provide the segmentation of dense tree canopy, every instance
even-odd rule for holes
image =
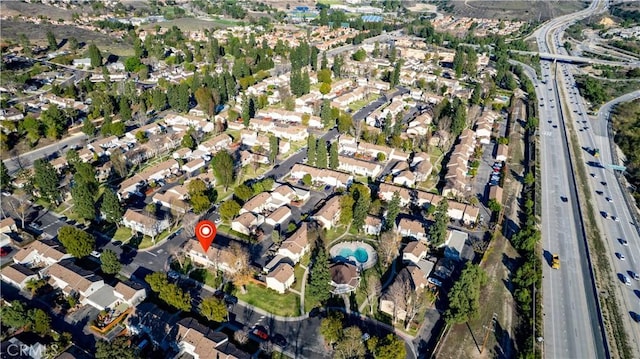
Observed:
[[[77,258],[81,258],[90,254],[95,248],[95,240],[92,235],[73,226],[66,225],[60,228],[58,232],[58,238],[65,248],[68,253]]]

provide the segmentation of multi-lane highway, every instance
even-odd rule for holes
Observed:
[[[533,79],[539,101],[542,186],[542,234],[545,257],[548,261],[552,253],[560,254],[561,267],[555,271],[548,265],[543,266],[544,344],[544,355],[551,358],[603,358],[608,356],[605,336],[602,330],[594,283],[590,267],[583,222],[580,214],[577,188],[569,152],[569,142],[565,120],[562,115],[559,86],[564,86],[563,82],[558,83],[554,64],[549,61],[541,60],[542,81],[538,81],[532,69],[527,69],[527,73]],[[605,5],[601,0],[594,0],[587,9],[552,20],[540,27],[534,34],[541,53],[558,54],[556,47],[560,45],[557,29],[567,26],[581,18],[602,10]]]
[[[595,297],[592,290],[593,284],[590,276],[588,260],[585,254],[585,242],[579,213],[575,183],[571,180],[573,176],[564,126],[558,111],[558,97],[550,71],[551,65],[543,62],[542,74],[546,81],[546,85],[536,79],[533,69],[526,70],[533,79],[540,105],[540,128],[542,188],[542,235],[544,252],[547,265],[543,266],[544,343],[545,355],[552,358],[587,358],[598,352],[597,357],[603,357],[604,350],[599,328]],[[551,255],[556,253],[560,255],[561,267],[555,271],[549,265]]]
[[[546,84],[538,82],[531,68],[526,71],[534,80],[540,103],[543,205],[543,245],[547,256],[551,253],[560,253],[562,264],[558,273],[547,266],[543,269],[545,347],[545,355],[556,358],[608,357],[607,343],[601,326],[593,283],[587,260],[583,227],[578,205],[575,177],[572,171],[567,146],[571,139],[567,137],[567,131],[574,131],[581,147],[600,150],[600,158],[593,158],[594,151],[582,153],[583,162],[572,164],[576,166],[588,166],[585,162],[600,163],[604,166],[588,167],[590,189],[594,194],[588,206],[592,206],[600,214],[598,226],[611,255],[617,283],[623,289],[621,294],[622,314],[635,357],[640,339],[637,324],[631,321],[632,313],[640,313],[637,295],[640,281],[633,280],[634,274],[640,272],[640,240],[623,195],[624,188],[620,186],[613,172],[608,166],[612,161],[606,118],[613,104],[640,96],[638,92],[625,96],[605,105],[599,113],[598,118],[589,118],[585,105],[578,93],[569,64],[555,65],[548,61],[542,61],[542,79]],[[563,31],[575,21],[606,9],[606,1],[595,0],[583,11],[555,19],[544,25],[534,33],[541,53],[549,53],[559,56],[567,56],[565,49],[561,47]]]

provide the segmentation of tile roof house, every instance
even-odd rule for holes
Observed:
[[[179,198],[179,196],[174,192],[167,191],[163,193],[159,192],[153,195],[152,199],[153,203],[156,203],[179,213],[186,213],[191,207],[189,203]]]
[[[508,146],[504,144],[499,144],[496,151],[496,158],[495,156],[496,161],[503,162],[507,160],[508,154]]]
[[[275,226],[279,224],[281,225],[287,220],[291,217],[292,214],[290,209],[286,206],[282,206],[273,212],[266,218],[265,222],[275,227]]]
[[[46,267],[65,259],[73,257],[69,254],[67,254],[63,246],[58,242],[51,240],[38,240],[21,249],[14,255],[13,260],[16,263],[25,265],[29,267]]]
[[[382,169],[378,163],[369,162],[350,157],[343,156],[339,156],[339,164],[338,169],[347,172],[357,175],[361,176],[376,177],[380,173]]]
[[[340,208],[340,196],[334,196],[326,202],[322,208],[312,217],[321,224],[324,229],[330,229],[334,227],[337,223],[339,219],[341,211]]]
[[[408,169],[397,174],[393,179],[393,183],[396,184],[408,187],[412,187],[415,186],[415,175],[410,171]]]
[[[257,213],[261,213],[265,211],[270,208],[272,201],[271,194],[268,192],[263,192],[256,195],[246,202],[242,207],[239,214],[243,214],[248,212]]]
[[[379,188],[378,194],[381,199],[389,203],[393,198],[395,192],[398,192],[400,199],[400,203],[402,207],[409,205],[412,197],[409,189],[398,186],[385,183],[380,183]]]
[[[380,218],[369,215],[365,218],[365,222],[363,228],[364,232],[369,235],[379,235],[381,231],[382,227],[382,221]]]
[[[353,182],[353,176],[347,173],[326,169],[322,169],[302,164],[295,163],[291,170],[291,177],[294,179],[301,180],[305,174],[309,174],[314,182],[340,188],[346,188]]]
[[[88,298],[93,294],[102,288],[105,284],[101,278],[92,273],[81,269],[73,264],[69,261],[64,261],[59,263],[55,263],[50,266],[44,271],[45,275],[49,277],[49,282],[54,288],[58,288],[66,295],[77,295],[80,302],[84,305],[88,304]]]
[[[413,237],[420,240],[427,240],[427,235],[423,223],[417,220],[412,220],[407,218],[403,218],[399,221],[397,230],[400,235],[404,237]]]
[[[493,199],[497,201],[498,203],[502,204],[503,195],[503,191],[502,187],[498,186],[490,186],[489,190],[488,197],[489,200]]]
[[[233,219],[231,227],[235,231],[244,234],[248,236],[263,222],[263,216],[258,216],[251,212],[246,212]]]
[[[272,289],[281,294],[284,294],[287,289],[294,283],[295,279],[294,274],[294,270],[292,266],[286,263],[280,263],[277,267],[270,272],[266,277],[266,287]]]
[[[25,289],[27,283],[31,280],[38,280],[38,274],[27,267],[20,264],[15,263],[11,265],[4,268],[0,271],[0,276],[2,280],[21,290]]]
[[[423,241],[412,241],[407,244],[402,251],[403,261],[407,262],[411,262],[415,264],[422,260],[426,256],[428,252],[428,248]]]
[[[197,148],[208,153],[213,153],[229,148],[229,145],[233,142],[230,136],[226,134],[221,134],[217,136],[199,144]]]
[[[205,168],[206,164],[205,160],[201,158],[197,158],[183,165],[181,169],[187,173],[187,174],[192,175]]]
[[[330,266],[329,270],[331,275],[331,279],[332,293],[337,295],[350,293],[356,290],[359,284],[360,278],[357,266],[349,263],[335,263]]]
[[[196,264],[230,273],[235,273],[237,269],[236,257],[229,247],[223,247],[213,243],[205,253],[200,243],[195,238],[191,238],[185,245],[186,256],[190,258]]]
[[[175,358],[182,358],[191,357],[195,359],[250,359],[251,355],[242,351],[229,341],[227,335],[221,332],[214,331],[206,326],[201,324],[192,318],[184,318],[178,322],[178,328],[176,341],[179,353]]]
[[[166,229],[171,225],[167,219],[159,219],[145,213],[135,211],[128,208],[123,217],[122,222],[123,226],[129,228],[133,231],[135,231],[151,237],[155,237]]]
[[[128,281],[126,282],[118,282],[114,288],[114,292],[115,296],[132,307],[134,307],[146,299],[146,291],[144,287],[137,283]]]
[[[278,250],[278,254],[291,259],[296,265],[306,253],[309,252],[310,247],[307,235],[308,235],[308,226],[306,222],[303,222],[301,226],[289,237],[282,242]]]

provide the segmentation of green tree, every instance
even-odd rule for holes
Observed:
[[[123,121],[128,121],[132,119],[132,115],[129,101],[127,99],[124,95],[120,97],[119,106],[119,113],[122,120]],[[139,133],[142,132],[141,130]]]
[[[34,117],[30,115],[27,115],[22,122],[22,126],[26,132],[26,136],[29,141],[33,144],[37,143],[37,141],[41,138],[42,134],[42,123]]]
[[[83,219],[88,220],[94,220],[96,212],[95,202],[93,197],[93,193],[90,188],[89,184],[82,182],[78,182],[71,188],[71,196],[72,196],[74,205],[73,210],[76,215]]]
[[[366,52],[364,49],[360,49],[353,53],[352,58],[355,61],[361,62],[365,60],[366,58]]]
[[[269,135],[269,160],[272,164],[276,162],[275,161],[277,157],[279,149],[278,138],[273,135]]]
[[[111,341],[105,341],[101,340],[96,343],[95,359],[136,359],[137,357],[136,352],[134,347],[132,347],[128,338],[123,336],[119,336]]]
[[[535,178],[532,172],[530,171],[525,175],[524,180],[524,182],[526,186],[531,186],[534,184],[535,180]]]
[[[479,105],[481,103],[482,99],[482,86],[480,82],[475,82],[474,87],[470,101],[471,103],[475,105]]]
[[[51,319],[49,315],[43,310],[38,308],[33,309],[29,310],[28,314],[31,330],[41,336],[44,336],[50,333],[51,329]]]
[[[232,219],[239,214],[241,207],[235,200],[227,200],[221,204],[219,208],[219,212],[222,218],[226,220],[230,220]]]
[[[388,206],[387,211],[385,222],[385,230],[392,230],[395,226],[395,221],[397,217],[400,212],[400,196],[398,191],[395,191],[390,202]]]
[[[351,116],[349,114],[345,113],[341,113],[338,118],[338,131],[343,134],[345,134],[349,132],[353,124],[353,120]]]
[[[239,199],[240,201],[245,202],[251,198],[254,194],[254,192],[250,187],[245,184],[241,184],[234,189],[234,193],[235,197]]]
[[[312,176],[308,173],[304,175],[302,179],[302,183],[306,186],[311,186],[312,184]]]
[[[58,238],[65,248],[68,253],[77,258],[82,258],[88,256],[91,252],[95,250],[95,240],[92,235],[73,226],[65,225],[58,230]]]
[[[120,202],[116,193],[112,189],[108,188],[103,192],[102,201],[100,209],[104,215],[107,222],[115,224],[118,226],[124,214],[124,210]]]
[[[371,338],[367,343],[368,350],[373,353],[375,358],[380,359],[402,359],[406,357],[406,349],[404,341],[396,335],[390,334],[378,341],[377,338]]]
[[[443,243],[446,239],[446,233],[449,217],[447,211],[448,209],[448,205],[447,201],[443,199],[437,206],[434,216],[434,222],[429,228],[429,237],[433,245],[434,246],[438,246]]]
[[[321,320],[320,327],[320,332],[324,338],[325,342],[330,345],[339,341],[343,336],[343,321],[344,317],[342,313],[338,312],[332,312],[330,316]]]
[[[3,305],[1,308],[2,320],[2,324],[8,327],[16,329],[21,328],[28,324],[29,320],[27,313],[27,308],[21,301],[15,300],[10,303],[12,305]]]
[[[199,306],[199,311],[201,315],[210,320],[219,323],[224,321],[228,316],[228,311],[225,303],[220,299],[213,297],[203,299]]]
[[[199,193],[190,196],[190,203],[193,209],[194,213],[199,214],[206,212],[210,207],[211,205],[209,198],[204,194],[203,193]]]
[[[355,202],[352,196],[346,195],[340,198],[340,208],[341,208],[339,220],[341,224],[346,225],[352,222],[353,218],[353,207]]]
[[[331,275],[329,271],[329,260],[325,248],[321,242],[317,247],[308,282],[310,296],[317,301],[323,303],[330,297],[331,286],[330,288]]]
[[[101,268],[104,273],[111,274],[115,274],[120,272],[122,266],[115,252],[111,249],[107,249],[101,254],[100,258],[101,264]]]
[[[194,139],[191,134],[192,133],[186,132],[181,141],[181,144],[182,146],[190,149],[193,150],[197,147]]]
[[[333,169],[337,169],[339,165],[339,160],[338,145],[337,141],[333,141],[331,144],[330,148],[329,159],[329,168]]]
[[[325,95],[331,92],[331,85],[326,83],[321,83],[319,88],[319,92],[324,95]]]
[[[0,161],[0,187],[2,190],[6,190],[11,188],[12,186],[11,178],[9,174],[8,170],[4,163],[5,162]]]
[[[55,170],[51,164],[43,159],[37,159],[34,163],[34,167],[35,171],[33,179],[34,185],[39,192],[41,197],[51,204],[57,204],[60,197],[59,182],[57,174]]]
[[[48,44],[48,50],[52,51],[57,50],[58,46],[58,43],[55,37],[55,36],[51,30],[49,30],[46,35]]]
[[[102,66],[102,60],[103,58],[101,53],[99,49],[96,45],[92,43],[89,47],[88,49],[88,53],[91,63],[91,67],[96,68]]]
[[[320,115],[322,123],[325,128],[328,128],[333,127],[334,123],[335,124],[334,120],[335,120],[331,112],[331,108],[329,100],[325,99],[322,104],[321,107],[321,111]]]
[[[97,130],[96,127],[91,120],[87,119],[83,120],[82,132],[85,134],[90,137],[92,137],[96,134]]]
[[[319,71],[318,70],[317,76],[318,82],[323,83],[329,84],[329,86],[332,82],[331,75],[331,71],[328,69],[323,69]]]
[[[371,204],[371,200],[370,191],[367,186],[360,184],[356,184],[351,186],[350,190],[351,194],[354,199],[355,203],[353,209],[353,217],[352,226],[360,231],[364,225]]]
[[[67,126],[67,119],[63,111],[61,111],[57,106],[53,105],[48,107],[48,109],[41,113],[40,120],[44,124],[46,136],[52,139],[56,139],[60,138]]]
[[[480,303],[479,303],[481,287],[484,286],[487,280],[487,275],[480,267],[467,262],[460,277],[455,283],[448,296],[449,306],[445,313],[445,319],[448,324],[456,324],[463,323],[477,316]]]
[[[189,293],[185,293],[177,284],[169,283],[167,274],[162,272],[156,272],[146,276],[145,280],[150,286],[152,290],[157,293],[159,298],[171,306],[183,311],[189,311],[191,308],[191,297]]]
[[[316,140],[315,136],[311,135],[308,136],[307,147],[307,164],[311,166],[315,166],[316,162],[316,149],[317,145],[316,144]]]
[[[235,178],[234,167],[234,162],[232,156],[227,151],[223,150],[215,154],[212,161],[215,176],[219,183],[225,187],[225,192],[233,182]]]
[[[317,152],[316,167],[321,168],[327,168],[327,144],[325,140],[323,139],[319,139],[317,143]]]

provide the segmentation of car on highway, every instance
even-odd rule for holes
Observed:
[[[555,269],[559,269],[560,267],[560,262],[559,255],[557,254],[553,254],[552,257],[552,268]]]
[[[568,202],[568,198],[565,196],[561,196],[561,198],[562,202],[566,202],[564,203]]]
[[[621,244],[625,246],[628,246],[628,241],[622,238],[620,238],[618,239]]]
[[[599,190],[596,190],[595,193],[599,195],[603,195],[604,192]]]
[[[606,197],[607,202],[613,202],[613,201],[610,197]]]
[[[599,182],[604,186],[607,186],[607,182],[603,181]]]
[[[620,222],[620,221],[619,217],[615,216],[611,216],[611,219],[616,222]]]
[[[640,281],[640,275],[637,273],[633,271],[628,271],[629,274],[631,278],[632,278],[637,281]]]
[[[618,259],[624,261],[626,259],[624,255],[622,253],[618,252],[617,251],[616,255]]]
[[[630,286],[631,286],[631,282],[629,278],[627,276],[623,275],[621,275],[622,279],[622,281],[623,281],[625,285]]]

